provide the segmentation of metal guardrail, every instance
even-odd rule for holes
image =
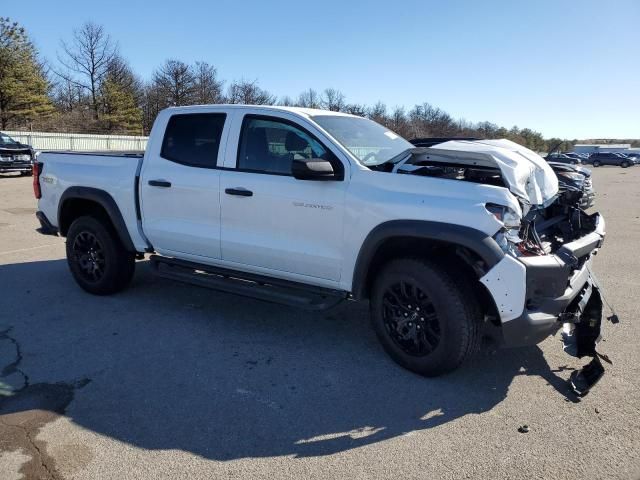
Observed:
[[[141,136],[111,135],[77,134],[44,132],[3,131],[17,141],[31,146],[36,150],[81,151],[144,151],[149,137]]]

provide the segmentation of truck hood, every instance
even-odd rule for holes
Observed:
[[[423,149],[416,156],[415,162],[423,158],[429,162],[440,162],[450,165],[458,165],[468,167],[480,167],[499,168],[506,187],[525,205],[536,205],[547,206],[554,200],[558,193],[558,180],[556,174],[543,158],[531,150],[516,143],[505,139],[499,140],[450,141]]]

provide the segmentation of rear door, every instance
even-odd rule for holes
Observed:
[[[140,184],[143,230],[156,251],[162,254],[180,257],[185,255],[220,259],[220,172],[217,168],[218,156],[225,155],[221,140],[225,137],[226,113],[176,113],[168,119],[161,144],[150,145],[142,168]]]
[[[240,129],[239,135],[233,134],[229,138],[240,138],[236,149],[232,149],[231,139],[221,183],[222,225],[222,257],[224,261],[272,273],[293,274],[335,281],[339,280],[341,273],[344,206],[346,184],[345,165],[318,136],[310,131],[311,125],[302,126],[295,117],[255,114],[240,115],[234,122]],[[343,179],[333,181],[308,181],[295,179],[290,173],[293,158],[323,158],[331,161],[335,171],[342,172]]]

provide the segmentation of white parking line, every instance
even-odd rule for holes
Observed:
[[[4,255],[9,254],[22,252],[34,250],[42,248],[45,248],[53,246],[60,245],[60,243],[55,243],[57,244],[49,244],[33,247],[14,250],[0,252],[0,255]]]

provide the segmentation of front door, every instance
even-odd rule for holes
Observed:
[[[298,124],[283,118],[258,115],[244,115],[240,132],[236,168],[226,169],[221,176],[222,233],[222,260],[262,269],[338,281],[341,275],[344,203],[346,184],[345,180],[329,181],[308,181],[295,179],[290,173],[293,158],[322,158],[332,161],[335,170],[344,172],[344,166],[336,156],[314,136]]]

